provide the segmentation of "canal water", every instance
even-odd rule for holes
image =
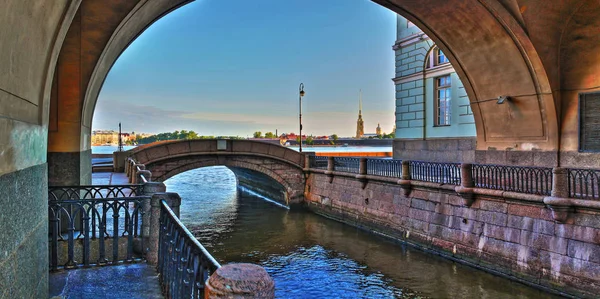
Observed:
[[[241,262],[257,263],[263,266],[275,280],[277,298],[555,298],[548,294],[521,284],[438,257],[305,211],[290,211],[237,188],[235,176],[228,168],[217,166],[188,171],[173,177],[165,182],[169,191],[177,192],[182,196],[181,218],[184,223],[220,263]]]

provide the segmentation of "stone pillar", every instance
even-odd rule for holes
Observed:
[[[402,163],[402,180],[409,180],[411,179],[410,172],[410,162],[407,160],[403,160]]]
[[[363,157],[361,157],[359,161],[359,175],[367,175],[367,158]]]
[[[142,229],[143,235],[145,239],[144,241],[147,247],[149,243],[149,238],[151,230],[151,212],[152,214],[151,205],[151,200],[149,199],[143,201],[142,211],[143,211],[142,225]],[[157,193],[162,193],[166,192],[166,186],[161,182],[148,182],[143,185],[142,195],[151,197]],[[144,248],[144,252],[148,252],[148,248]]]
[[[475,185],[474,184],[472,173],[472,164],[470,163],[462,163],[461,166],[461,186],[465,187],[466,188],[471,188]]]
[[[411,187],[410,164],[408,160],[403,160],[402,163],[402,174],[401,178],[398,182],[398,183],[403,191],[404,196],[408,197],[409,196],[411,191]]]
[[[145,170],[145,165],[143,164],[139,164],[135,163],[137,164],[133,164],[131,173],[129,177],[129,181],[130,183],[134,183],[136,182],[137,168],[139,167],[140,170]]]
[[[473,188],[474,184],[472,173],[472,164],[468,163],[461,163],[461,173],[460,171],[461,178],[461,185],[455,188],[455,191],[460,195],[463,200],[463,204],[468,207],[472,205],[475,200],[475,196]]]
[[[125,166],[127,158],[130,153],[128,152],[122,152],[116,151],[118,152],[113,152],[113,167],[115,172],[124,172],[126,166]]]
[[[136,171],[136,173],[134,179],[134,184],[141,184],[145,182],[141,179],[142,174],[145,177],[147,182],[150,182],[152,178],[152,174],[150,171],[146,170],[139,170],[141,171]]]
[[[158,255],[159,243],[160,227],[161,205],[161,201],[165,200],[178,218],[180,214],[181,197],[176,193],[168,192],[160,192],[153,194],[150,200],[150,219],[148,249],[146,256],[148,263],[152,265],[158,265]]]
[[[553,174],[553,178],[551,196],[559,198],[569,198],[568,189],[568,169],[560,167],[555,167],[552,172]]]
[[[569,197],[568,186],[569,183],[568,178],[568,169],[560,167],[555,167],[553,170],[553,178],[551,196],[544,198],[544,203],[551,209],[554,220],[560,223],[565,223],[569,217],[569,213],[573,211],[572,201]]]
[[[274,281],[268,274],[265,269],[257,265],[245,263],[234,264],[225,265],[221,267],[210,276],[205,285],[205,299],[236,298],[242,299],[247,298],[261,298],[270,299],[275,297],[274,288]]]
[[[327,170],[330,171],[335,171],[335,161],[333,156],[329,156],[328,159]]]

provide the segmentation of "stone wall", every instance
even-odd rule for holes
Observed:
[[[600,292],[600,215],[594,211],[578,210],[563,225],[554,221],[550,210],[544,206],[540,198],[526,200],[504,198],[501,192],[489,192],[490,195],[477,195],[476,200],[471,207],[463,207],[463,199],[457,195],[452,186],[424,183],[413,187],[409,196],[405,196],[402,189],[396,182],[370,179],[363,190],[363,182],[351,176],[334,175],[332,183],[328,174],[310,173],[307,182],[307,206],[315,212],[356,226],[381,233],[423,249],[476,267],[557,292],[565,292],[577,296],[592,297]]]
[[[2,210],[0,217],[0,249],[0,298],[47,298],[48,286],[48,244],[47,240],[48,228],[46,165],[42,164],[6,174],[0,176],[0,203]]]
[[[409,160],[415,160],[437,162],[467,162],[471,163],[475,161],[476,138],[437,138],[426,140],[407,140],[395,139],[393,145],[393,155],[394,159]]]

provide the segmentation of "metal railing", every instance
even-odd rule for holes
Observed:
[[[88,266],[94,264],[101,265],[123,261],[130,262],[143,257],[143,252],[134,252],[134,240],[139,241],[140,248],[144,248],[143,241],[144,237],[141,222],[143,217],[142,202],[151,198],[146,196],[138,196],[134,197],[82,199],[48,200],[50,249],[50,271],[56,271],[60,266],[68,269],[75,268],[79,265]],[[60,255],[64,260],[59,260],[59,253],[67,250],[67,256]],[[112,248],[112,254],[107,252],[107,246]]]
[[[573,198],[577,198],[595,200],[600,200],[600,170],[592,169],[568,169],[568,191],[569,197]]]
[[[161,201],[158,268],[159,277],[163,293],[167,298],[204,298],[204,289],[205,283],[212,273],[218,269],[220,265],[181,222],[169,207],[165,200]]]
[[[367,174],[370,175],[380,176],[387,177],[401,178],[402,174],[402,160],[380,159],[367,159]]]
[[[334,171],[353,173],[359,173],[360,158],[342,157],[334,157]]]
[[[436,162],[414,161],[409,161],[410,175],[410,179],[415,180],[444,184],[461,185],[460,167],[460,163],[442,163]]]
[[[309,163],[310,168],[327,170],[328,166],[328,157],[324,156],[311,156],[309,157],[310,161],[310,165]]]
[[[550,195],[552,187],[552,168],[536,167],[510,166],[478,164],[473,164],[472,171],[474,183],[476,187],[483,188],[541,195]]]
[[[142,195],[143,185],[141,184],[132,184],[128,185],[105,185],[71,186],[48,186],[48,200],[84,199],[99,198],[106,198],[127,197],[138,196]]]

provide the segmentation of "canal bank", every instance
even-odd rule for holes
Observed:
[[[554,298],[547,293],[403,245],[306,211],[286,210],[238,191],[235,176],[224,167],[209,167],[185,172],[173,177],[165,182],[169,191],[177,192],[182,196],[181,220],[220,262],[252,262],[265,267],[276,283],[276,294],[278,298],[516,298]]]
[[[572,238],[594,238],[594,236],[582,234],[573,235],[567,232],[586,231],[586,226],[598,216],[591,213],[578,213],[570,224],[555,223],[550,210],[541,202],[520,200],[516,198],[504,197],[500,193],[476,196],[474,203],[469,208],[451,185],[424,183],[411,185],[409,190],[404,186],[373,178],[367,182],[348,174],[330,175],[312,172],[307,179],[307,205],[310,210],[323,216],[389,237],[393,239],[431,253],[558,294],[574,297],[595,298],[595,285],[586,277],[596,277],[599,273],[597,267],[576,258],[583,252],[589,252],[584,243]]]

